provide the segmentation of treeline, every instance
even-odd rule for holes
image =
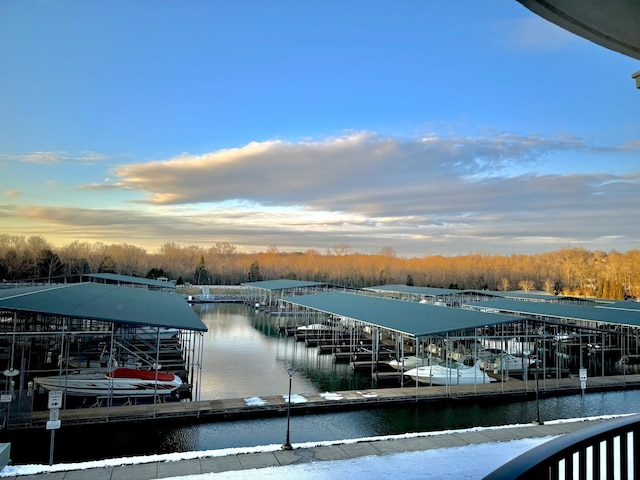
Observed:
[[[184,246],[173,243],[165,243],[157,253],[148,253],[145,249],[129,244],[88,243],[76,241],[61,247],[54,247],[41,237],[0,235],[0,278],[4,281],[57,281],[60,277],[91,273],[111,273],[151,278],[167,277],[179,283],[233,285],[245,282],[287,278],[322,282],[354,288],[386,284],[401,284],[449,288],[470,289],[544,291],[550,293],[617,299],[640,296],[640,249],[623,253],[617,252],[589,251],[583,248],[563,248],[552,252],[528,255],[495,255],[473,254],[450,257],[436,255],[417,258],[396,257],[392,247],[386,247],[376,254],[351,253],[345,244],[337,245],[323,253],[310,249],[303,252],[281,252],[275,245],[259,253],[239,253],[236,247],[226,242],[217,242],[210,247]]]

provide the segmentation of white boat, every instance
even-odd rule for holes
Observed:
[[[328,325],[324,324],[320,324],[316,323],[318,324],[312,324],[300,326],[296,327],[298,331],[309,331],[320,332],[324,331],[328,332],[332,331],[336,328],[335,327]]]
[[[180,329],[171,327],[138,326],[127,326],[125,325],[120,328],[117,333],[120,338],[131,340],[141,340],[154,342],[158,339],[162,341],[164,340],[168,340],[176,336],[180,333]]]
[[[617,372],[625,374],[635,374],[640,373],[640,355],[623,355],[619,360],[615,362],[615,368]]]
[[[431,357],[410,356],[406,356],[398,359],[394,359],[386,363],[388,363],[392,368],[397,369],[402,369],[407,370],[422,366],[426,366],[430,365]]]
[[[182,385],[182,380],[176,374],[165,372],[159,372],[129,368],[117,368],[110,371],[96,371],[88,373],[71,373],[67,375],[38,377],[34,378],[34,383],[47,390],[61,390],[71,396],[105,396],[120,397],[124,396],[137,397],[170,394]]]
[[[497,355],[489,359],[482,361],[481,368],[489,372],[500,373],[521,373],[527,369],[534,368],[538,360],[534,358],[528,358],[516,356],[506,352],[502,352]]]
[[[489,383],[497,380],[489,376],[480,368],[480,360],[476,360],[473,366],[466,365],[463,363],[450,360],[449,361],[416,368],[405,372],[405,375],[420,383],[432,385],[468,385]]]

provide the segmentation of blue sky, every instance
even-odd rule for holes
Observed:
[[[166,242],[207,246],[228,241],[247,253],[276,246],[283,251],[326,250],[346,243],[352,252],[375,253],[390,245],[400,256],[533,253],[573,246],[605,251],[638,249],[640,193],[640,122],[637,115],[640,96],[630,75],[640,69],[637,61],[589,42],[541,19],[514,0],[476,1],[270,1],[217,2],[4,0],[0,7],[0,234],[43,236],[56,246],[79,241],[134,244],[152,251]]]

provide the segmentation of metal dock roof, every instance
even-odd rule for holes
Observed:
[[[594,299],[578,297],[554,295],[537,292],[507,291],[477,290],[479,289],[453,289],[430,287],[409,286],[401,284],[395,284],[391,285],[381,285],[362,288],[366,291],[418,295],[434,297],[449,295],[459,295],[472,294],[502,298],[529,300],[536,300],[556,302],[566,299],[573,299],[588,302],[595,302]]]
[[[380,292],[401,293],[418,295],[429,296],[437,296],[463,293],[462,290],[441,288],[410,286],[399,284],[392,285],[382,285],[362,288],[366,291]]]
[[[501,299],[488,301],[470,303],[468,306],[492,309],[510,314],[539,315],[558,318],[576,320],[583,320],[613,324],[618,324],[632,326],[640,326],[640,310],[624,310],[607,307],[578,306],[544,302],[531,302],[515,300]]]
[[[463,329],[469,329],[518,321],[522,319],[513,316],[429,305],[412,302],[346,293],[318,293],[291,297],[284,297],[282,301],[334,315],[352,319],[416,337],[421,337]]]
[[[247,287],[271,290],[279,290],[300,288],[315,287],[326,286],[326,283],[281,279],[277,280],[250,282],[240,284]]]
[[[98,320],[110,322],[176,328],[199,331],[208,331],[206,327],[182,296],[170,293],[91,282],[80,283],[0,289],[0,310],[36,313],[66,317]]]
[[[93,274],[83,274],[82,277],[86,277],[98,280],[102,280],[106,283],[110,282],[124,284],[133,284],[170,289],[176,289],[175,281],[164,281],[152,279],[107,273],[95,273]]]

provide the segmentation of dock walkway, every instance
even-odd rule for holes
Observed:
[[[536,380],[523,380],[510,377],[507,381],[475,385],[445,386],[411,386],[376,389],[303,394],[296,393],[291,403],[291,414],[371,408],[377,408],[393,404],[406,404],[420,402],[438,402],[464,399],[477,402],[499,398],[522,399],[535,397]],[[288,399],[285,395],[271,395],[261,397],[191,401],[60,410],[59,416],[62,426],[87,424],[137,422],[172,418],[197,421],[274,416],[286,415]],[[633,389],[640,389],[640,375],[592,377],[587,380],[587,392]],[[545,396],[569,395],[581,393],[580,379],[572,377],[568,378],[539,379],[539,394]],[[18,422],[11,425],[9,429],[30,428],[44,428],[49,418],[49,411],[38,411],[15,418]]]
[[[316,462],[348,460],[369,456],[381,456],[406,452],[412,452],[522,439],[555,436],[575,431],[602,420],[584,420],[555,422],[539,425],[535,424],[470,430],[424,433],[409,437],[404,436],[363,439],[359,441],[338,442],[309,447],[293,445],[292,450],[284,450],[276,446],[247,453],[226,454],[222,451],[187,452],[182,459],[175,460],[175,456],[150,458],[148,462],[128,463],[126,458],[114,465],[97,467],[89,462],[85,464],[43,466],[40,473],[30,474],[28,478],[40,480],[146,480],[275,467]],[[23,476],[4,476],[9,480],[19,480],[27,478]]]

